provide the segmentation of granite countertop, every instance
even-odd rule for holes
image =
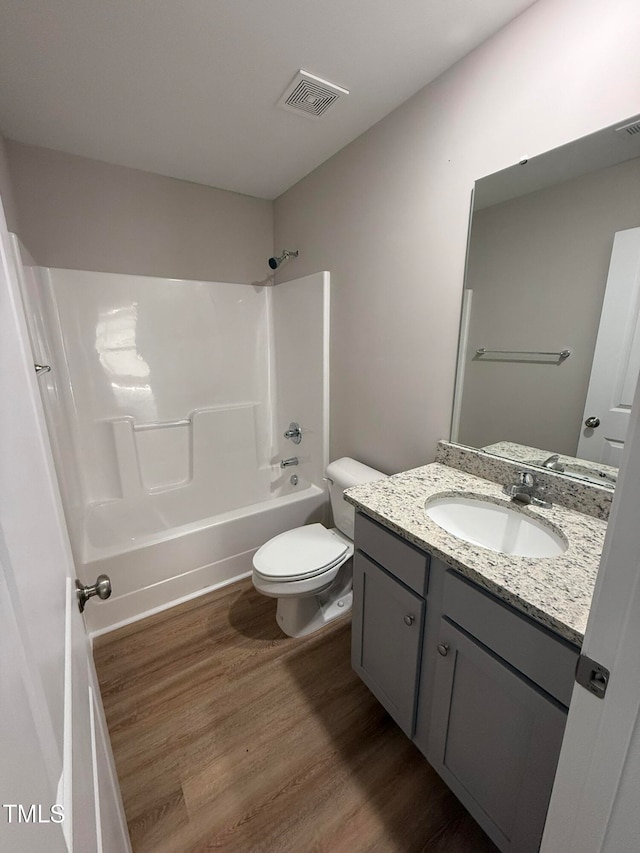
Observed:
[[[347,501],[406,540],[426,550],[479,585],[576,645],[582,645],[606,529],[606,522],[555,504],[549,509],[517,505],[502,493],[502,485],[438,463],[433,463],[382,480],[350,488],[344,493]],[[561,556],[550,558],[531,558],[501,554],[467,542],[450,534],[430,519],[424,510],[425,499],[452,493],[465,496],[481,496],[499,504],[504,504],[561,532],[568,542],[568,548]]]
[[[562,465],[566,466],[566,471],[560,472],[579,479],[588,479],[600,486],[614,488],[618,478],[618,468],[563,454],[557,454]],[[526,464],[539,466],[552,455],[556,455],[554,452],[506,441],[502,441],[497,443],[483,447],[483,450],[495,455],[522,462]]]

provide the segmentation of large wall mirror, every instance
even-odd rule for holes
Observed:
[[[626,121],[478,181],[475,186],[467,261],[451,439],[455,442],[613,487],[640,368],[640,119]]]

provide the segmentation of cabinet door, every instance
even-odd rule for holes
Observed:
[[[516,853],[528,853],[539,848],[566,720],[566,711],[501,660],[443,618],[441,625],[428,752],[428,760],[501,850]]]
[[[354,596],[352,630],[352,667],[405,733],[411,738],[414,730],[418,675],[422,642],[425,606],[425,601],[360,553],[356,552],[354,559]]]

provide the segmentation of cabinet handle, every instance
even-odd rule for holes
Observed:
[[[438,653],[442,656],[446,656],[448,653],[449,649],[449,645],[444,643],[440,643],[439,645],[438,643],[437,649]]]
[[[414,624],[415,618],[413,615],[405,615],[404,617],[404,621],[407,626],[411,626]]]

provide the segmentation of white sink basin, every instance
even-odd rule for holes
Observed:
[[[425,504],[426,513],[437,524],[451,534],[470,543],[497,552],[511,555],[537,558],[558,556],[566,551],[567,543],[563,536],[540,522],[505,504],[500,505],[481,499],[458,496],[444,496],[428,499]]]

